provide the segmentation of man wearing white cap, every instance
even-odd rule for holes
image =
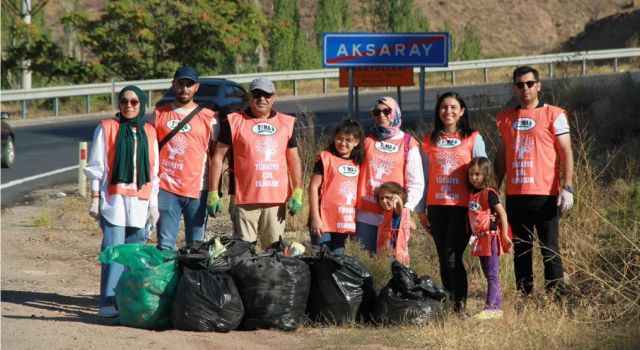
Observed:
[[[220,135],[211,164],[212,180],[212,188],[208,195],[207,208],[208,214],[214,216],[222,211],[222,203],[217,189],[222,172],[222,162],[229,148],[233,147],[233,172],[235,176],[235,215],[236,235],[248,242],[257,241],[259,235],[262,248],[267,249],[283,235],[285,226],[285,209],[292,215],[300,211],[302,204],[302,171],[301,162],[297,147],[295,131],[295,118],[272,109],[275,98],[275,87],[268,78],[257,78],[250,83],[248,100],[251,107],[242,112],[229,114],[227,120],[221,124]]]

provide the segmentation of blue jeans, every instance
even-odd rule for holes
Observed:
[[[199,199],[195,199],[173,194],[160,188],[158,196],[158,207],[160,215],[157,231],[158,235],[158,241],[157,248],[161,250],[166,250],[175,249],[181,215],[184,219],[185,229],[185,239],[187,244],[197,241],[203,241],[207,220],[206,206],[207,198],[207,191],[202,191]]]
[[[102,216],[100,222],[103,233],[103,237],[101,251],[104,251],[108,247],[124,244],[144,244],[145,240],[145,232],[144,228],[116,226],[110,223]],[[101,264],[100,299],[100,307],[107,306],[115,306],[115,288],[120,277],[124,269],[123,265],[117,263]]]
[[[365,223],[356,221],[356,236],[362,243],[364,247],[368,252],[372,253],[376,253],[377,249],[377,242],[378,226],[372,225]]]
[[[328,247],[333,254],[338,255],[344,255],[345,249],[345,241],[350,236],[346,234],[326,232],[320,237],[310,232],[310,239],[312,244],[317,245],[323,245]]]

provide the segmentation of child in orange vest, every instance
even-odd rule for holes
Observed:
[[[357,197],[357,184],[360,166],[363,158],[363,141],[364,133],[360,123],[354,120],[348,119],[343,121],[334,129],[332,141],[326,149],[319,154],[314,165],[309,185],[309,227],[312,244],[327,246],[333,254],[344,255],[345,239],[351,235],[355,234],[355,205]]]
[[[502,317],[502,307],[499,271],[500,255],[509,252],[512,246],[506,212],[500,201],[496,184],[496,178],[493,167],[487,157],[476,157],[471,160],[468,167],[468,183],[471,193],[469,198],[468,213],[469,222],[472,233],[469,243],[472,248],[472,255],[479,257],[482,269],[488,284],[488,288],[485,309],[473,317],[479,319],[496,319]],[[494,213],[500,226],[496,228],[496,222],[493,218]]]
[[[392,181],[383,183],[377,190],[376,193],[379,204],[383,210],[383,222],[378,226],[377,247],[377,251],[380,252],[386,248],[391,252],[391,256],[401,263],[408,266],[410,263],[408,243],[410,237],[411,231],[415,230],[416,226],[411,217],[411,211],[403,206],[407,200],[407,193],[405,189],[397,183]]]

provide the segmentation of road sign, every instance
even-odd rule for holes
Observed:
[[[398,67],[371,67],[369,68],[355,68],[353,72],[353,86],[360,87],[376,87],[399,86],[414,86],[414,76],[412,68]],[[348,87],[348,69],[342,67],[339,71],[339,83],[340,87]]]
[[[448,67],[449,38],[448,33],[323,33],[323,67],[342,67],[346,68],[367,67]]]

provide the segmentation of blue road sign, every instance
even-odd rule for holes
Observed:
[[[341,67],[345,68],[366,67],[448,67],[449,39],[448,33],[323,33],[323,67]]]

